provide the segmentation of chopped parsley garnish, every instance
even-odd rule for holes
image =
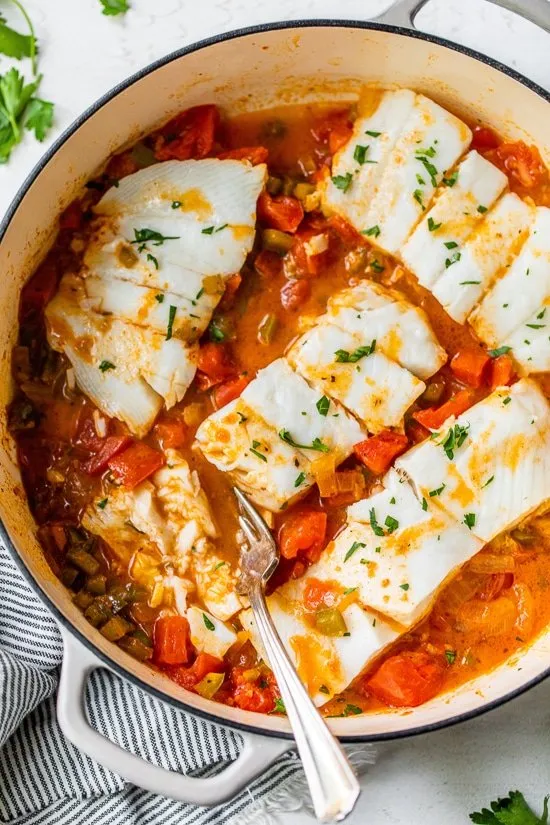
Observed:
[[[423,193],[418,189],[413,192],[413,198],[418,202],[421,207],[423,211],[425,211],[425,207],[423,201]]]
[[[345,589],[343,594],[344,596],[348,595],[352,593],[358,589],[357,587],[350,587]]]
[[[458,243],[453,241],[448,241],[450,242],[445,242],[444,245],[448,250],[454,249],[458,247]]]
[[[197,293],[194,299],[198,301],[201,298],[205,291],[204,288],[201,288]]]
[[[180,208],[182,204],[182,202],[177,200],[173,200],[171,204],[171,208],[175,210],[176,209]]]
[[[405,591],[405,592],[409,590],[409,585],[408,583],[404,583],[400,585],[400,588]]]
[[[323,693],[324,694],[329,694],[330,692],[327,686],[325,685],[321,685],[319,688],[319,692]]]
[[[442,495],[441,494],[445,488],[446,484],[444,482],[440,487],[435,489],[431,491],[429,491],[429,496],[432,497],[436,497],[440,495]]]
[[[216,343],[219,343],[224,341],[226,337],[222,329],[217,325],[215,321],[212,321],[208,328],[210,340]]]
[[[543,318],[544,318],[546,311],[546,307],[544,307],[542,311],[536,316],[539,320]]]
[[[464,523],[470,530],[475,526],[476,520],[476,515],[473,513],[466,513],[464,516]]]
[[[299,449],[309,449],[320,452],[326,453],[330,451],[330,448],[324,444],[319,438],[314,438],[311,444],[307,445],[297,443],[292,437],[289,430],[281,429],[278,434],[283,441],[293,447]]]
[[[367,547],[365,543],[355,541],[351,546],[346,553],[344,558],[344,562],[347,562],[356,551],[361,548]]]
[[[467,280],[469,281],[465,281],[459,282],[459,285],[477,285],[481,283],[481,281],[471,280]]]
[[[365,163],[367,154],[369,149],[369,145],[363,146],[358,144],[355,148],[353,158],[358,164],[362,165]]]
[[[370,262],[370,266],[373,271],[377,273],[382,273],[385,269],[386,268],[382,265],[380,263],[377,259],[374,259],[374,260]]]
[[[366,346],[362,346],[351,352],[344,350],[337,350],[335,353],[337,363],[355,363],[361,359],[369,356],[373,354],[376,348],[376,341],[374,338],[370,345]]]
[[[347,192],[352,182],[353,174],[348,172],[346,175],[341,175],[333,176],[331,179],[333,183],[337,188],[343,192]]]
[[[503,405],[508,405],[511,401],[512,400],[510,396],[507,396],[503,401]]]
[[[106,506],[108,502],[108,498],[105,498],[97,502],[97,507],[103,510]]]
[[[380,227],[377,225],[375,225],[363,231],[362,230],[361,234],[371,237],[378,237],[381,233]]]
[[[445,656],[449,665],[453,664],[456,658],[456,651],[450,650],[446,650],[445,652]]]
[[[443,448],[449,460],[453,460],[454,456],[454,451],[462,446],[467,437],[470,426],[469,424],[465,426],[455,424],[454,427],[451,427],[448,432],[443,441],[439,442],[439,443]]]
[[[210,631],[214,631],[215,630],[215,626],[214,624],[204,612],[203,611],[202,617],[203,615],[203,620],[206,628]]]
[[[156,270],[160,269],[159,268],[158,260],[155,256],[150,253],[147,253],[146,259],[152,262]]]
[[[180,236],[164,236],[159,232],[150,228],[136,229],[134,227],[134,239],[129,243],[134,244],[138,244],[138,252],[145,251],[147,243],[151,243],[155,246],[163,245],[165,241],[179,239]]]
[[[263,461],[267,463],[267,458],[263,453],[259,452],[257,448],[261,446],[260,442],[256,440],[252,440],[252,447],[250,448],[250,452],[251,452],[257,457]]]
[[[425,180],[423,179],[421,175],[417,173],[416,177],[417,181],[420,185],[425,186],[426,184]]]
[[[545,324],[537,324],[527,323],[526,326],[531,329],[537,330],[545,327]]]
[[[100,371],[104,373],[105,372],[111,369],[116,369],[116,365],[111,362],[107,360],[103,360],[99,365],[99,367]]]
[[[294,483],[295,488],[300,486],[304,482],[306,478],[306,474],[304,472],[300,472],[296,479]]]
[[[458,170],[456,170],[448,177],[443,177],[443,182],[446,186],[451,187],[453,187],[457,181],[458,177]]]
[[[286,714],[286,710],[284,702],[281,697],[276,697],[274,707],[270,713],[277,713]]]
[[[417,160],[422,163],[427,172],[430,177],[431,183],[434,188],[437,187],[437,177],[438,171],[434,165],[428,160],[426,156],[419,156],[417,151]]]
[[[163,293],[160,293],[155,295],[155,298],[158,303],[161,304],[165,301],[164,300],[165,297]]]
[[[102,7],[102,14],[108,16],[115,16],[126,13],[130,7],[127,0],[100,0]]]
[[[436,223],[432,217],[428,217],[428,228],[430,232],[432,232],[438,230],[442,225],[442,223]]]
[[[445,268],[448,268],[459,261],[460,261],[461,257],[461,253],[459,252],[455,252],[451,257],[446,259],[445,262]]]
[[[375,138],[380,136],[383,133],[376,131],[366,130],[365,134]]]
[[[169,316],[166,335],[166,340],[171,340],[173,332],[173,327],[177,310],[177,307],[173,305],[170,305],[169,310]]]
[[[358,715],[363,713],[361,708],[352,704],[346,704],[342,712],[343,713],[330,715],[326,718],[336,718],[347,717],[351,715]],[[343,634],[344,636],[350,634]]]
[[[427,499],[424,497],[422,499],[422,507],[423,511],[427,511],[428,507]]]
[[[548,819],[548,795],[544,800],[542,816],[538,818],[528,805],[522,793],[518,791],[510,791],[508,797],[498,799],[490,803],[490,810],[486,808],[470,814],[471,821],[477,825],[547,825]]]
[[[388,534],[390,534],[397,530],[399,526],[399,522],[394,518],[392,516],[388,515],[385,520],[385,525],[388,529]]]
[[[217,563],[213,569],[215,572],[227,563],[225,561],[221,561]]]
[[[436,155],[436,150],[434,146],[432,146],[426,149],[421,148],[416,150],[415,153],[418,156],[424,156],[432,158]]]
[[[385,535],[383,528],[379,525],[376,519],[375,509],[371,508],[369,512],[369,519],[370,525],[375,535],[382,537]]]
[[[494,479],[494,475],[493,475],[482,485],[482,489],[486,488],[488,486],[492,483]]]
[[[330,406],[330,401],[328,397],[322,396],[316,403],[316,407],[320,415],[326,417]]]
[[[205,228],[201,230],[201,233],[207,235],[211,235],[215,233],[217,233],[221,231],[229,225],[226,223],[216,228],[214,225]]]
[[[477,211],[481,214],[483,214],[487,212],[488,211],[487,207],[483,206],[484,205],[480,205],[477,207]]]
[[[237,415],[238,415],[240,419],[239,423],[243,423],[248,420],[246,416],[245,416],[239,411],[237,411]]]

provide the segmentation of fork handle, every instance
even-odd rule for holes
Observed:
[[[341,821],[352,811],[360,791],[359,783],[338,740],[333,736],[305,689],[285,649],[269,612],[261,583],[257,580],[250,590],[249,596],[257,627],[277,682],[294,735],[309,787],[316,816],[320,822]]]

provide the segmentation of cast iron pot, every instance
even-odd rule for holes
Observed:
[[[58,701],[59,722],[66,736],[87,755],[138,786],[169,797],[201,805],[214,805],[232,796],[294,744],[286,719],[256,714],[218,704],[187,691],[124,653],[88,624],[49,569],[35,537],[35,528],[22,488],[12,439],[7,431],[5,410],[13,391],[10,373],[11,349],[17,337],[17,313],[20,290],[53,239],[59,213],[112,153],[131,143],[183,109],[204,102],[215,102],[230,111],[239,112],[284,102],[348,98],[366,81],[408,87],[424,92],[460,115],[489,123],[508,138],[534,142],[550,164],[550,95],[525,78],[481,55],[441,39],[416,32],[413,25],[414,16],[427,0],[402,0],[374,22],[316,20],[258,26],[215,37],[171,54],[119,85],[86,112],[65,132],[28,177],[0,227],[0,350],[2,354],[0,385],[0,514],[3,537],[23,575],[56,618],[65,646]],[[127,752],[91,728],[83,712],[83,693],[90,672],[103,667],[174,707],[242,731],[245,745],[238,759],[217,776],[198,780],[156,767]],[[550,630],[529,647],[491,673],[409,712],[393,711],[330,721],[331,727],[342,740],[369,742],[408,736],[447,726],[489,710],[535,685],[550,673]],[[547,0],[490,0],[523,15],[550,32],[550,5]]]

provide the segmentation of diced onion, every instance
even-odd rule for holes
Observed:
[[[76,386],[76,381],[74,369],[72,367],[67,369],[66,374],[66,382],[68,390],[74,390]]]
[[[524,638],[531,634],[536,616],[536,606],[534,597],[530,588],[524,583],[518,582],[511,587],[516,600],[517,608],[517,619],[515,627],[519,634]]]
[[[328,249],[329,245],[328,235],[325,232],[311,237],[304,245],[307,255],[314,256],[321,254]]]
[[[98,410],[93,410],[93,416],[94,426],[98,437],[103,438],[107,435],[107,423],[105,419]]]
[[[464,603],[457,613],[456,622],[457,629],[466,634],[474,635],[480,638],[490,638],[507,634],[513,630],[518,618],[518,610],[514,601],[506,596],[502,596],[487,603],[477,599]]]
[[[515,561],[513,556],[481,552],[472,559],[469,564],[469,570],[473,573],[485,575],[489,574],[514,572],[515,568]]]

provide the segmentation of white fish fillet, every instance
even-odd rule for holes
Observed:
[[[236,632],[211,614],[196,606],[190,606],[185,614],[189,623],[191,643],[200,652],[207,653],[217,658],[221,659],[238,638]]]
[[[535,208],[522,201],[515,193],[508,193],[499,199],[495,206],[488,212],[462,247],[460,260],[454,263],[440,274],[432,288],[433,294],[453,319],[459,323],[464,323],[484,294],[510,265],[520,250],[526,238],[529,227],[534,220]]]
[[[330,637],[319,633],[305,620],[302,603],[293,600],[299,596],[299,588],[289,585],[284,586],[267,599],[268,607],[284,645],[311,697],[317,706],[321,706],[343,690],[364,671],[369,663],[397,638],[398,633],[378,617],[363,610],[356,604],[350,605],[343,613],[349,635],[345,637]],[[252,643],[262,658],[268,660],[256,627],[251,609],[240,613],[241,624],[250,634]]]
[[[362,280],[358,285],[339,291],[328,300],[327,313],[319,321],[324,319],[346,331],[361,335],[366,341],[376,340],[376,351],[381,352],[421,379],[426,379],[439,370],[447,360],[447,354],[437,341],[425,312],[412,304],[399,291],[386,288],[369,280]]]
[[[519,255],[515,259],[506,273],[486,296],[476,311],[471,315],[469,320],[480,339],[489,346],[496,347],[506,344],[509,337],[545,305],[545,301],[550,295],[550,209],[545,207],[537,207],[535,221],[531,226],[529,235]]]
[[[320,323],[304,335],[292,348],[287,355],[292,366],[320,392],[339,401],[362,421],[370,432],[375,433],[387,427],[401,426],[405,412],[425,388],[425,384],[381,352],[376,351],[354,362],[339,362],[342,351],[352,357],[361,346],[369,347],[374,339],[367,340],[366,336],[354,335],[328,323]],[[334,414],[329,406],[327,420]],[[331,419],[337,424],[340,419]]]
[[[391,471],[384,481],[387,486],[383,491],[348,508],[348,522],[346,527],[324,551],[319,561],[308,569],[306,576],[325,581],[337,581],[342,588],[356,588],[358,600],[363,607],[375,610],[408,628],[427,612],[441,585],[463,564],[482,548],[482,543],[465,527],[434,506],[431,498],[424,504],[417,497],[408,482],[401,483],[395,472]]]
[[[457,168],[457,179],[452,187],[444,187],[439,193],[430,209],[426,212],[401,251],[401,257],[406,266],[413,272],[424,287],[432,289],[439,276],[459,260],[465,242],[479,223],[483,221],[485,212],[491,207],[507,186],[507,177],[499,169],[476,152],[471,150]]]
[[[438,437],[424,441],[396,460],[395,469],[411,480],[419,497],[431,500],[459,522],[470,522],[472,534],[486,542],[526,517],[550,498],[550,407],[538,386],[530,379],[523,379],[509,388],[500,388],[456,419],[450,418],[441,429]],[[443,442],[454,425],[465,429],[467,434],[461,446],[453,449],[452,460],[445,452]]]
[[[332,177],[327,177],[320,185],[323,206],[326,210],[338,213],[360,229],[366,228],[369,203],[378,190],[378,184],[386,163],[398,137],[414,106],[415,94],[409,90],[384,91],[374,112],[366,117],[359,116],[355,122],[352,136],[347,144],[335,154],[332,163]],[[333,179],[343,178],[345,182],[347,174],[352,176],[351,184],[344,191],[334,183]],[[360,163],[353,155],[358,153],[361,160],[364,152],[364,162]]]

